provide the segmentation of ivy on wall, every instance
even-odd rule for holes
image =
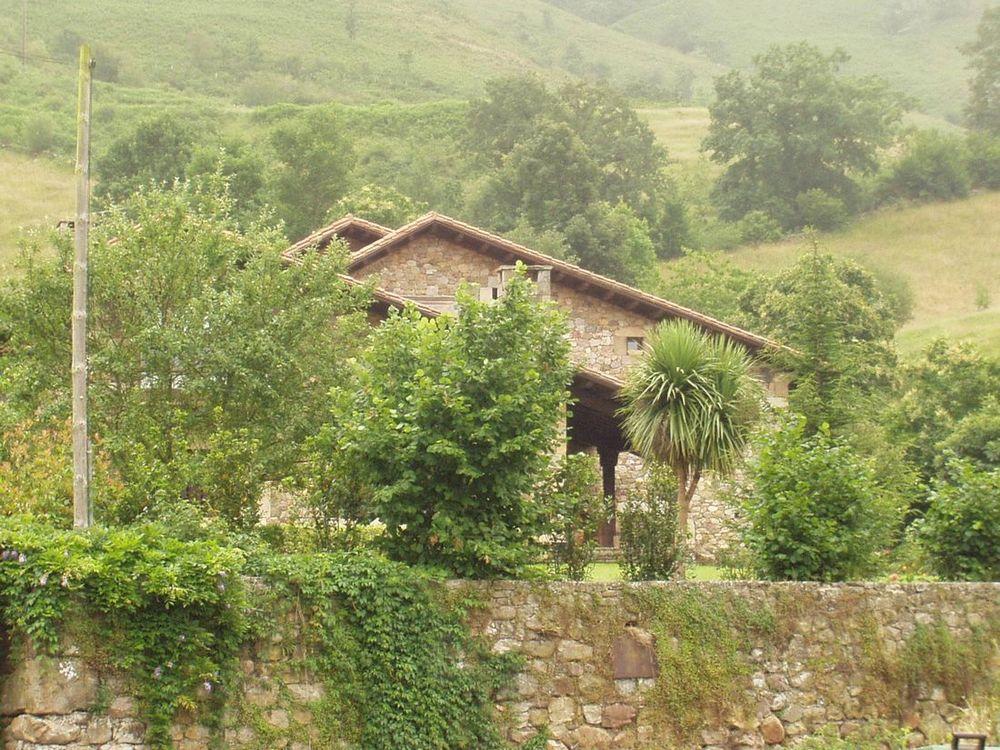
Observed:
[[[231,680],[235,656],[246,635],[245,590],[238,577],[244,561],[241,551],[209,541],[179,541],[153,526],[108,531],[96,529],[83,534],[60,530],[17,517],[0,519],[0,618],[6,631],[16,639],[28,638],[41,653],[56,654],[64,626],[74,626],[92,660],[122,672],[130,681],[147,727],[148,742],[155,747],[169,747],[171,723],[178,710],[205,708],[203,721],[218,724],[223,693]]]
[[[128,679],[147,727],[147,742],[154,748],[171,748],[170,727],[181,709],[197,714],[200,723],[221,730],[223,706],[236,704],[238,651],[274,628],[274,614],[284,606],[296,607],[309,669],[326,684],[323,699],[311,706],[323,740],[331,747],[344,743],[365,750],[498,749],[507,747],[493,717],[493,697],[518,667],[517,657],[492,655],[469,633],[465,615],[475,601],[450,592],[428,574],[368,551],[280,555],[260,546],[250,554],[211,540],[181,541],[152,526],[78,533],[54,529],[27,518],[0,518],[0,623],[5,631],[45,654],[58,655],[61,637],[69,628],[94,667],[114,669]],[[254,576],[264,585],[247,585],[247,575]]]

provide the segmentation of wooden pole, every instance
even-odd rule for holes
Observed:
[[[86,346],[87,340],[89,210],[90,198],[90,142],[92,71],[93,65],[88,44],[80,47],[79,65],[76,174],[77,215],[75,222],[75,248],[73,270],[72,357],[72,423],[74,528],[88,528],[91,524],[88,409],[87,389],[88,373]]]

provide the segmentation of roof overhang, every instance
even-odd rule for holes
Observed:
[[[742,344],[755,353],[761,350],[779,350],[785,348],[772,340],[737,327],[559,259],[537,252],[499,236],[460,221],[432,212],[382,237],[352,255],[348,262],[348,271],[353,274],[378,259],[408,244],[417,237],[432,233],[494,258],[501,265],[509,265],[520,261],[529,265],[547,266],[551,268],[551,281],[568,285],[580,291],[657,321],[672,318],[686,319],[707,330],[724,335]]]

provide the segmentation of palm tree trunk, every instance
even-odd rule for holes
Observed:
[[[678,526],[677,530],[678,540],[682,542],[686,539],[688,532],[688,524],[691,502],[700,480],[701,470],[697,469],[690,473],[687,465],[675,465],[674,469],[677,480]]]

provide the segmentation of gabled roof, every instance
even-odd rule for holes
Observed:
[[[582,268],[573,264],[535,251],[499,236],[433,211],[404,226],[386,234],[352,255],[348,261],[348,271],[352,274],[374,261],[404,246],[414,238],[426,233],[435,232],[478,252],[489,254],[505,264],[521,261],[529,265],[543,265],[552,267],[552,281],[574,286],[580,291],[644,314],[656,320],[667,318],[687,319],[708,330],[726,335],[753,350],[783,348],[779,344],[771,340]]]
[[[614,398],[623,386],[624,382],[615,377],[581,365],[576,365],[576,371],[573,382],[589,391],[598,392],[608,398]],[[408,306],[414,308],[423,316],[427,318],[436,318],[443,314],[440,310],[418,303],[413,300],[387,291],[377,287],[371,289],[374,305],[382,314],[387,314],[390,309],[402,310]],[[340,278],[350,286],[361,287],[366,286],[365,282],[345,274],[341,274]]]
[[[312,248],[322,249],[328,246],[335,237],[346,239],[356,239],[360,245],[367,245],[391,233],[391,229],[350,214],[316,231],[294,244],[282,253],[282,257],[288,260],[294,260]]]

